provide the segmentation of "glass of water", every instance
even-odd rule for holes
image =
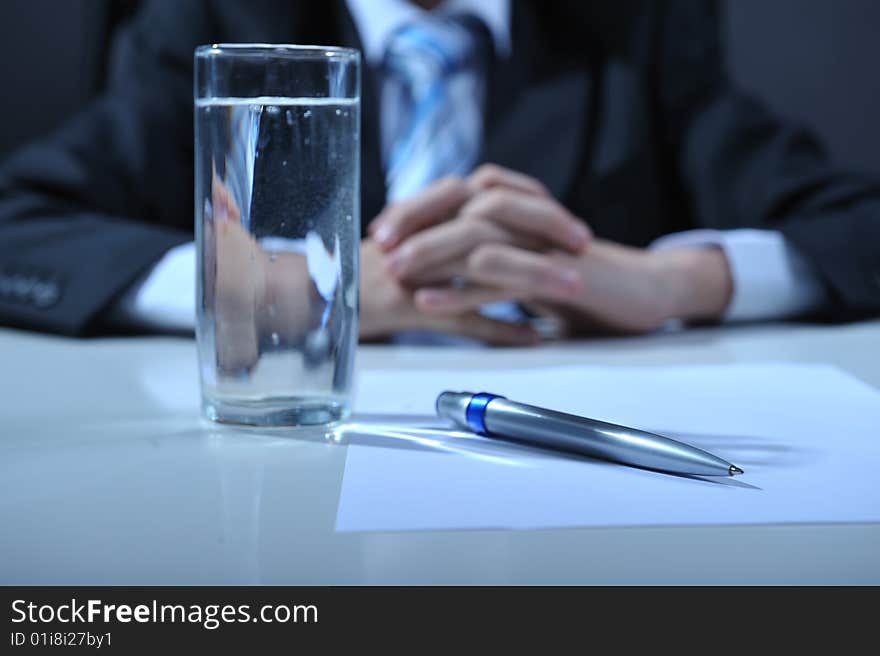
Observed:
[[[212,420],[263,426],[329,425],[349,416],[357,328],[360,220],[360,56],[357,50],[333,47],[256,44],[217,44],[195,49],[195,224],[198,256],[196,333],[199,352],[203,414]]]

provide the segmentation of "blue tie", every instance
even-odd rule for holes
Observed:
[[[482,105],[484,69],[487,62],[488,32],[479,20],[470,15],[444,17],[433,17],[401,27],[392,35],[385,55],[384,68],[396,94],[391,134],[391,147],[386,158],[386,180],[389,201],[401,200],[417,193],[430,183],[447,175],[467,175],[474,167],[479,156],[482,131]]]

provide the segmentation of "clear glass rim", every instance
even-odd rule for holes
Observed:
[[[217,43],[197,46],[195,50],[195,57],[229,56],[270,55],[290,58],[333,59],[356,60],[360,58],[360,51],[354,48],[335,46],[289,44],[281,43],[277,44],[267,43]]]

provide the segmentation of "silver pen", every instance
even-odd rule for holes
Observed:
[[[675,440],[645,431],[510,401],[504,397],[491,394],[444,391],[436,399],[436,409],[439,416],[452,420],[458,426],[485,436],[551,449],[577,453],[639,467],[678,474],[712,476],[730,476],[743,473],[742,469],[705,451]]]

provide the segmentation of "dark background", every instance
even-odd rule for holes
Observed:
[[[742,87],[764,99],[776,112],[812,126],[823,138],[837,163],[848,169],[860,169],[880,174],[880,118],[880,0],[724,0],[730,68]],[[110,32],[137,4],[136,0],[1,0],[0,9],[0,82],[4,92],[0,112],[0,156],[23,142],[48,131],[83,105],[100,87]]]

